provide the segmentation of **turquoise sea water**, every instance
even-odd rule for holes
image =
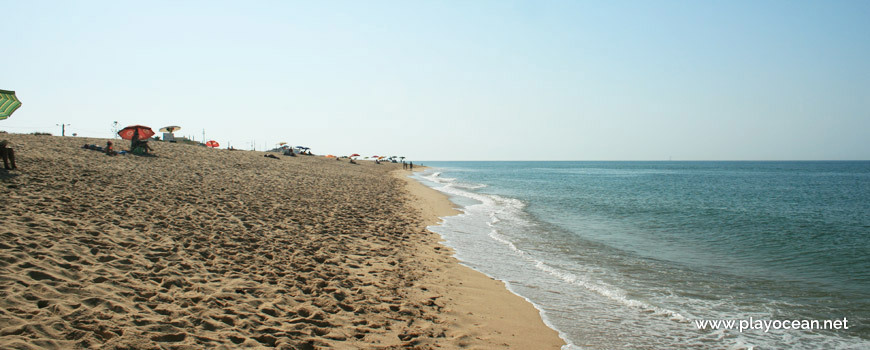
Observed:
[[[449,195],[462,209],[464,214],[446,218],[442,224],[429,228],[442,235],[464,263],[506,283],[512,291],[530,300],[542,311],[546,321],[570,343],[569,348],[592,349],[634,348],[639,349],[697,348],[702,349],[784,348],[797,349],[870,349],[870,162],[426,162],[432,168],[413,177]],[[695,320],[819,320],[848,319],[849,330],[698,330]]]

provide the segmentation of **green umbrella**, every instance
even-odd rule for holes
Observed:
[[[16,98],[14,91],[0,90],[0,120],[6,119],[16,110],[21,106],[21,102]]]

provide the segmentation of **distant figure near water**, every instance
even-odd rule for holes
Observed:
[[[409,162],[409,168],[412,172],[413,170],[413,162]]]

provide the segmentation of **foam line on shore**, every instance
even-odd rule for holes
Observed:
[[[513,343],[507,348],[537,348],[544,349],[567,348],[565,335],[560,332],[549,322],[539,306],[514,291],[508,282],[496,279],[482,272],[473,269],[454,257],[452,249],[442,245],[451,258],[447,262],[463,273],[458,284],[486,283],[490,297],[477,302],[477,306],[483,314],[474,321],[500,319],[509,319],[513,322],[476,325],[483,332],[493,334],[516,334],[518,330],[526,330],[522,335],[522,342]],[[432,225],[440,224],[445,217],[463,214],[462,209],[457,209],[445,194],[426,185],[404,172],[396,173],[408,182],[410,191],[419,198],[418,202],[429,203],[427,207],[440,209],[423,213],[428,217],[426,221]],[[458,320],[453,326],[458,331],[466,330],[471,326]],[[467,300],[459,300],[456,307],[468,307]],[[429,230],[436,237],[440,246],[443,238],[439,233]],[[426,168],[422,168],[415,171],[422,171]],[[487,347],[498,345],[493,343]],[[524,328],[518,328],[521,324]]]

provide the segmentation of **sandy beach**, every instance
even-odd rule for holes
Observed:
[[[436,224],[441,216],[457,214],[445,196],[410,179],[400,165],[360,161],[359,165],[313,156],[266,158],[263,152],[210,149],[191,145],[151,142],[157,157],[110,156],[80,147],[87,143],[105,146],[106,139],[1,134],[15,148],[18,171],[0,170],[0,205],[3,209],[0,248],[0,349],[58,348],[142,349],[261,348],[314,349],[394,348],[557,349],[564,343],[527,301],[507,291],[502,283],[459,264],[426,226]],[[127,148],[127,142],[118,140],[119,149]]]

